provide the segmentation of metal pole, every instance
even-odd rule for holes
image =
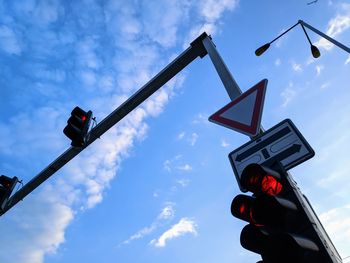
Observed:
[[[209,36],[203,39],[203,44],[205,48],[208,53],[211,60],[224,86],[231,100],[233,100],[240,96],[243,93],[227,67],[224,61],[220,55],[210,37]],[[260,130],[258,136],[264,132],[264,129],[261,125]],[[256,137],[251,137],[249,138],[253,139]]]
[[[205,32],[193,41],[190,46],[147,83],[136,92],[120,106],[104,119],[94,128],[90,132],[88,136],[88,140],[85,146],[81,148],[75,147],[71,147],[68,149],[49,165],[27,183],[9,199],[3,210],[0,209],[0,216],[26,197],[30,193],[62,167],[92,143],[113,126],[117,123],[149,97],[166,83],[189,64],[198,57],[204,57],[207,53],[203,45],[202,40],[208,36]]]
[[[350,48],[346,46],[332,38],[320,31],[303,21],[301,20],[299,20],[299,23],[304,26],[318,34],[332,43],[337,46],[344,50],[350,54]]]
[[[209,36],[203,39],[203,44],[205,48],[208,53],[211,60],[229,96],[231,100],[233,100],[242,94],[242,92],[223,60],[217,50],[214,44],[211,40]]]

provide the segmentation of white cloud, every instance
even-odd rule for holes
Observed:
[[[54,0],[49,2],[47,1],[39,1],[35,8],[35,12],[34,13],[38,21],[38,22],[47,24],[55,22],[57,20],[60,13],[63,9],[60,7],[59,2],[58,0]]]
[[[173,225],[170,229],[166,231],[157,239],[153,239],[150,243],[156,247],[164,247],[168,241],[177,237],[190,233],[196,235],[197,235],[197,229],[196,231],[197,226],[195,222],[194,221],[187,218],[182,218],[177,224]]]
[[[124,244],[129,244],[133,241],[136,240],[141,239],[150,234],[163,224],[163,222],[168,221],[174,217],[175,213],[175,211],[173,207],[174,205],[173,203],[169,203],[162,209],[160,213],[157,217],[155,221],[149,226],[145,227],[138,231],[120,244],[120,245]]]
[[[172,172],[174,169],[180,171],[188,172],[192,170],[193,169],[191,165],[188,164],[183,161],[183,156],[181,155],[176,155],[176,156],[169,160],[164,161],[163,165],[163,169],[167,171],[168,172]]]
[[[189,142],[191,146],[194,146],[196,144],[197,140],[199,137],[200,136],[196,133],[192,133],[189,139]]]
[[[329,82],[325,82],[327,83],[322,84],[320,88],[321,90],[328,89],[326,88],[330,87],[331,84]]]
[[[301,72],[302,70],[302,69],[301,65],[294,62],[292,62],[292,69],[296,72]]]
[[[178,140],[182,140],[184,137],[186,133],[184,132],[182,132],[178,134],[177,137]]]
[[[286,107],[296,96],[297,93],[295,89],[293,89],[293,83],[289,83],[289,86],[282,91],[281,96],[283,100],[282,105],[282,107]]]
[[[208,117],[206,114],[200,113],[198,114],[197,115],[192,122],[192,123],[197,124],[207,124],[209,123],[208,120],[209,115]]]
[[[169,160],[165,160],[167,161],[164,161],[163,165],[163,169],[164,169],[169,172],[172,170],[171,165],[171,161]]]
[[[239,1],[237,0],[206,0],[198,2],[199,3],[196,7],[201,18],[190,30],[188,36],[185,40],[183,46],[185,48],[187,48],[188,44],[202,33],[205,32],[209,35],[214,35],[218,29],[217,25],[219,20],[222,16],[225,11],[231,11],[235,9],[238,5]]]
[[[204,18],[207,22],[214,22],[219,19],[222,15],[223,12],[227,10],[232,10],[238,5],[238,1],[234,0],[205,0],[200,2],[199,8],[199,12]]]
[[[161,1],[155,2],[149,1],[145,2],[145,6],[144,14],[145,18],[143,21],[144,33],[148,34],[151,39],[166,48],[171,47],[175,45],[177,41],[178,29],[181,24],[186,18],[189,11],[190,6],[188,1],[169,0],[167,1]]]
[[[344,63],[346,65],[350,63],[350,54]]]
[[[21,54],[22,50],[19,38],[13,30],[7,26],[2,25],[4,26],[0,26],[0,40],[1,38],[0,44],[0,48],[4,51],[10,54],[19,55]]]
[[[163,106],[167,103],[169,98],[169,94],[164,90],[160,90],[157,92],[152,97],[152,98],[146,101],[144,107],[148,113],[152,116],[156,116],[160,114],[162,112],[163,108]]]
[[[346,256],[350,255],[350,216],[349,218],[350,212],[350,204],[340,207],[334,208],[320,215],[320,219],[324,225],[327,231],[341,256]]]
[[[81,72],[80,76],[83,83],[83,85],[90,87],[91,87],[95,86],[97,80],[96,75],[93,71],[84,71],[82,72]]]
[[[102,65],[102,63],[98,57],[96,53],[96,51],[99,47],[96,41],[96,40],[91,37],[90,37],[78,43],[77,46],[78,60],[81,66],[84,67],[91,69],[99,69]]]
[[[99,78],[101,79],[98,80],[98,84],[99,90],[100,90],[106,93],[109,92],[111,92],[115,86],[116,86],[114,77],[110,75],[105,75]]]
[[[281,64],[281,59],[277,58],[275,61],[275,66],[280,66]]]
[[[230,146],[230,144],[224,139],[222,139],[221,142],[221,146],[225,148]]]
[[[158,217],[158,219],[163,220],[169,219],[174,217],[175,212],[173,206],[173,204],[168,204],[168,205],[164,207]]]
[[[199,137],[199,135],[198,134],[194,132],[189,135],[186,136],[186,134],[186,132],[182,132],[177,135],[177,139],[180,140],[184,139],[186,137],[186,140],[189,144],[190,146],[194,146],[196,143]]]
[[[2,262],[19,262],[34,263],[43,262],[44,255],[55,253],[57,249],[65,240],[65,230],[68,225],[73,219],[73,211],[69,206],[59,202],[58,200],[47,199],[45,195],[32,195],[24,200],[27,201],[20,204],[21,213],[15,213],[19,210],[12,210],[1,218],[5,221],[6,227],[2,227],[0,238],[0,245],[2,249],[0,251],[0,258]]]
[[[123,244],[130,244],[132,241],[143,238],[145,236],[150,234],[156,229],[156,225],[154,224],[150,225],[152,226],[146,227],[145,227],[140,230],[136,233],[131,236],[126,240],[121,243]]]
[[[345,11],[345,14],[339,14],[334,18],[329,21],[327,29],[325,34],[333,38],[337,37],[339,35],[349,28],[350,26],[350,10],[349,5],[343,5],[343,11]],[[323,37],[321,37],[317,43],[314,44],[318,47],[326,49],[327,50],[331,50],[334,45]]]
[[[321,72],[324,68],[324,66],[322,65],[318,65],[315,67],[316,71],[318,77],[321,73]]]
[[[109,131],[95,144],[91,145],[90,149],[78,156],[76,161],[69,164],[65,172],[70,175],[69,180],[77,186],[85,186],[86,202],[82,205],[87,208],[91,208],[102,201],[102,193],[109,183],[114,177],[121,161],[128,156],[128,151],[133,145],[135,140],[142,137],[142,134],[145,130],[144,123],[145,113],[141,108],[134,111],[124,120],[120,122],[118,126],[114,127]],[[84,158],[85,167],[79,167]]]
[[[181,185],[183,187],[185,187],[189,185],[190,181],[189,179],[179,179],[181,180],[177,180],[177,183]]]
[[[58,69],[51,70],[47,68],[47,66],[39,64],[37,69],[34,71],[35,77],[36,77],[41,80],[48,80],[50,81],[62,83],[63,82],[66,80],[66,73],[64,70]]]
[[[193,169],[192,166],[188,164],[185,164],[183,165],[175,167],[179,170],[184,171],[191,171]]]
[[[43,28],[49,24],[55,22],[59,17],[59,16],[63,14],[64,10],[60,4],[59,0],[46,1],[44,0],[33,1],[22,1],[21,3],[17,3],[17,2],[13,4],[13,9],[16,14],[22,18],[26,19],[30,18],[29,22],[37,25],[38,26]]]

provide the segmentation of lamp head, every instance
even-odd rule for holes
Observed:
[[[317,58],[321,56],[319,55],[321,55],[319,50],[316,46],[312,45],[311,46],[311,51],[314,58]]]
[[[261,55],[270,47],[270,43],[266,43],[268,44],[265,44],[257,49],[256,50],[255,52],[256,56],[260,56]]]

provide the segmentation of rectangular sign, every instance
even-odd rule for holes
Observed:
[[[290,119],[286,119],[265,132],[255,139],[245,144],[233,151],[229,155],[229,159],[233,168],[239,186],[242,191],[247,192],[240,184],[240,177],[243,170],[248,164],[255,163],[268,166],[274,162],[278,161],[283,165],[286,170],[290,169],[314,156],[314,151],[309,144],[298,130]]]

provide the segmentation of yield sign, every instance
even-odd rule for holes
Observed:
[[[262,114],[267,83],[267,79],[264,79],[225,106],[211,116],[209,117],[209,121],[213,122],[218,124],[245,134],[249,136],[255,136],[258,134],[260,127],[260,123]]]

